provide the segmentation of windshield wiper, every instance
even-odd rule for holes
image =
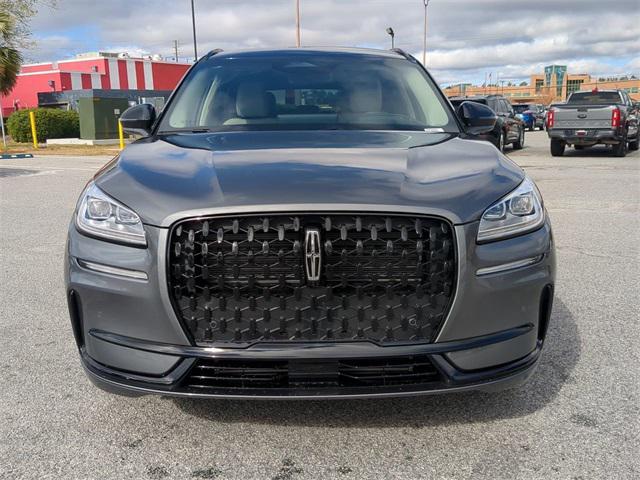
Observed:
[[[164,130],[158,131],[158,135],[174,134],[179,133],[207,133],[214,132],[214,130],[210,128],[202,127],[187,127],[189,128],[184,128],[168,130]]]

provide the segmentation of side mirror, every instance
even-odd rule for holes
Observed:
[[[144,136],[149,136],[151,131],[152,126],[156,118],[156,112],[154,106],[150,104],[139,104],[131,107],[124,111],[120,118],[123,129],[126,133]]]
[[[470,135],[479,135],[491,132],[494,128],[497,118],[496,114],[489,106],[474,102],[466,101],[459,105],[456,112],[465,127],[466,133]]]

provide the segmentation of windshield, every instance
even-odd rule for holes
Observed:
[[[405,59],[370,55],[340,53],[296,52],[287,54],[245,54],[214,57],[199,64],[190,72],[163,116],[158,133],[196,130],[217,131],[253,130],[348,129],[389,130],[419,130],[435,128],[458,133],[458,127],[449,110],[429,78],[417,65]]]
[[[621,103],[620,95],[616,92],[609,92],[602,91],[598,92],[581,92],[573,93],[569,98],[567,102],[569,104],[574,104],[578,103],[583,104],[602,104]]]

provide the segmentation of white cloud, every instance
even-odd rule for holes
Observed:
[[[550,63],[566,63],[570,69],[602,74],[627,69],[632,72],[639,71],[640,23],[637,0],[618,0],[611,2],[596,0],[545,0],[527,1],[505,0],[432,0],[429,7],[428,66],[442,83],[483,79],[486,71],[501,72],[501,78],[525,78]],[[112,0],[108,2],[90,2],[79,0],[60,0],[56,11],[44,10],[32,21],[36,36],[59,34],[69,39],[53,48],[42,40],[40,50],[30,53],[39,60],[52,59],[51,55],[62,50],[69,54],[87,50],[87,45],[136,52],[151,52],[173,57],[173,39],[179,40],[181,56],[192,56],[190,2],[170,0]],[[422,58],[423,5],[420,0],[301,0],[302,40],[305,45],[340,45],[388,48],[390,40],[384,29],[391,25],[396,33],[396,45]],[[223,49],[292,46],[295,41],[293,0],[196,0],[198,48],[201,53],[212,48]],[[84,39],[64,34],[67,28],[86,28],[95,33]]]

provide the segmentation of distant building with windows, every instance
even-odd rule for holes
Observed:
[[[475,86],[467,83],[452,85],[444,88],[444,92],[448,97],[496,94],[501,94],[510,99],[512,103],[521,103],[532,102],[546,104],[565,101],[572,92],[583,90],[591,90],[595,88],[604,89],[621,89],[626,91],[633,100],[640,101],[640,75],[626,75],[598,77],[584,73],[576,74],[568,73],[566,65],[550,65],[545,68],[543,73],[531,75],[527,85],[510,85],[505,81],[501,81],[497,84]]]

